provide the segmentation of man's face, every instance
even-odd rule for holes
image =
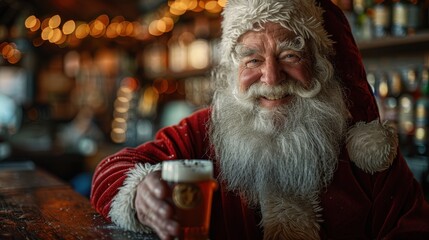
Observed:
[[[242,35],[239,40],[236,50],[240,61],[238,75],[238,88],[241,93],[247,92],[252,85],[265,85],[270,87],[274,87],[289,81],[292,84],[296,84],[305,89],[311,87],[312,72],[311,69],[311,62],[307,49],[303,43],[294,33],[282,27],[281,25],[272,23],[266,23],[264,29],[260,31],[250,31]],[[270,109],[289,103],[293,96],[281,91],[272,91],[266,94],[258,96],[256,100],[260,107]]]
[[[341,86],[334,76],[332,65],[324,55],[320,55],[316,48],[312,51],[311,42],[305,42],[304,38],[276,24],[266,23],[261,30],[247,32],[240,37],[231,57],[233,61],[220,68],[215,80],[220,81],[219,88],[214,95],[212,121],[210,132],[211,141],[220,160],[221,178],[227,182],[230,189],[240,191],[250,203],[256,204],[271,194],[282,196],[292,195],[307,196],[319,191],[330,182],[336,167],[338,154],[346,128],[347,107],[344,101]],[[237,59],[239,64],[236,68]]]

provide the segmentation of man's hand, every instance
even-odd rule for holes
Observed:
[[[172,219],[174,212],[173,207],[167,203],[166,199],[169,194],[169,189],[166,183],[161,180],[161,171],[157,171],[150,173],[141,181],[137,187],[136,197],[134,203],[138,218],[141,223],[152,228],[162,240],[170,239],[174,236],[178,236],[179,232],[179,225],[176,221]]]

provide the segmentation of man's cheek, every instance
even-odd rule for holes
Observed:
[[[256,69],[242,69],[239,74],[238,80],[239,82],[239,88],[241,92],[244,92],[248,90],[252,84],[257,83],[261,76],[261,74],[260,70]]]

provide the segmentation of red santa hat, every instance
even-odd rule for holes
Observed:
[[[344,88],[345,98],[351,116],[350,127],[347,137],[347,148],[351,161],[366,172],[373,173],[384,170],[390,166],[396,156],[398,143],[397,134],[388,124],[379,122],[379,115],[375,99],[366,78],[366,74],[360,53],[352,35],[349,24],[342,11],[329,0],[229,0],[223,12],[221,48],[221,57],[220,62],[224,64],[235,60],[233,52],[239,38],[244,33],[267,22],[279,23],[284,27],[305,39],[310,39],[321,55],[329,55],[337,76],[341,81]]]

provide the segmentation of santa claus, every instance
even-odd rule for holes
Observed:
[[[367,82],[363,64],[346,19],[341,10],[328,0],[229,0],[223,12],[220,63],[213,69],[213,77],[216,87],[212,106],[201,110],[186,118],[177,125],[161,129],[154,140],[134,148],[128,148],[103,160],[98,166],[94,175],[91,202],[100,213],[121,227],[135,231],[154,232],[164,240],[178,235],[180,226],[174,219],[174,209],[167,203],[168,187],[160,178],[160,166],[162,162],[174,159],[210,159],[215,164],[215,174],[220,184],[213,200],[210,233],[212,239],[429,239],[429,205],[398,149],[397,134],[388,124],[380,122],[376,104]]]

